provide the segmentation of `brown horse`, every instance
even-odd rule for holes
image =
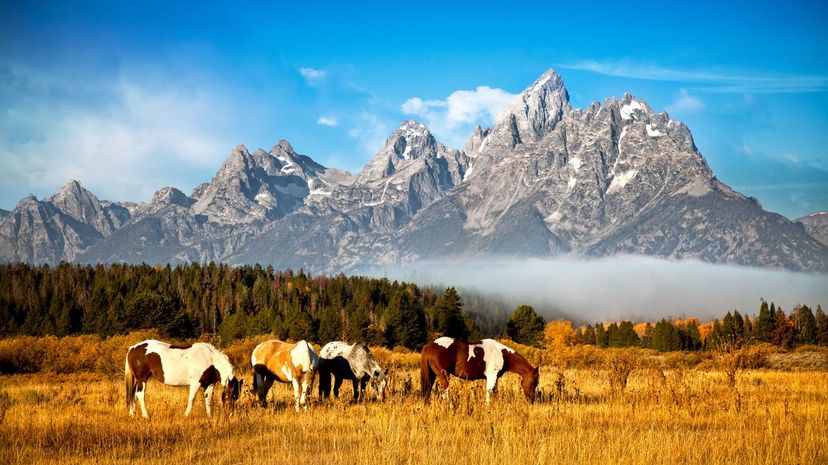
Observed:
[[[251,363],[254,375],[253,388],[257,391],[261,406],[266,406],[266,396],[274,381],[278,381],[282,383],[291,383],[293,388],[296,412],[301,408],[307,409],[306,401],[315,378],[318,365],[318,358],[316,352],[310,344],[303,340],[296,343],[291,343],[274,340],[268,340],[258,345],[254,350],[251,357]]]
[[[539,369],[528,363],[526,359],[510,348],[492,339],[485,339],[479,342],[467,342],[448,337],[441,337],[423,347],[421,359],[421,383],[423,399],[428,404],[435,379],[446,398],[448,391],[448,375],[453,375],[466,380],[486,380],[486,402],[490,402],[490,396],[496,389],[497,380],[508,370],[521,376],[521,385],[526,396],[530,402],[534,402],[539,378]]]

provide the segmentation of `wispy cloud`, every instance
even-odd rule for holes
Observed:
[[[358,142],[361,150],[372,155],[379,151],[384,145],[387,137],[390,131],[390,125],[375,113],[369,112],[363,112],[348,131],[348,136]]]
[[[636,79],[690,83],[694,83],[700,85],[695,90],[709,92],[742,93],[748,92],[759,93],[779,93],[820,92],[828,90],[828,76],[779,74],[756,72],[747,72],[743,70],[674,68],[652,63],[645,63],[621,60],[615,61],[582,60],[569,63],[556,64],[558,68],[587,71],[612,76]]]
[[[317,124],[330,127],[335,127],[338,125],[338,121],[335,117],[325,116],[320,116],[317,120]]]
[[[298,70],[308,84],[314,84],[322,80],[326,75],[326,71],[307,67],[303,67]]]
[[[210,169],[219,163],[224,149],[232,144],[220,131],[230,123],[220,109],[229,107],[223,99],[203,88],[159,85],[125,77],[111,82],[102,81],[97,82],[100,103],[82,105],[55,98],[51,100],[38,98],[42,92],[52,95],[71,95],[60,79],[51,80],[35,73],[31,80],[41,82],[32,97],[26,96],[10,105],[6,114],[0,117],[0,166],[4,167],[0,179],[5,186],[16,186],[17,191],[42,192],[59,187],[70,178],[77,179],[101,196],[115,200],[147,199],[155,189],[171,183],[185,188],[188,172]]]
[[[670,114],[684,114],[698,112],[704,108],[703,102],[697,97],[689,94],[686,89],[681,89],[677,94],[673,102],[665,108]]]
[[[430,128],[438,137],[451,146],[456,147],[461,147],[471,132],[472,126],[477,124],[490,125],[497,117],[503,107],[514,99],[515,95],[501,89],[484,86],[480,86],[473,90],[460,90],[453,92],[444,100],[424,100],[418,97],[409,98],[400,106],[403,113],[421,117]]]

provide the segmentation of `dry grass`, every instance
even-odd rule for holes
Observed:
[[[0,377],[0,463],[224,463],[231,464],[264,463],[349,463],[370,464],[447,463],[509,464],[513,463],[712,464],[828,463],[828,372],[786,372],[766,370],[741,370],[737,380],[742,402],[738,413],[724,372],[687,369],[640,368],[630,372],[623,394],[611,395],[611,371],[603,369],[542,370],[540,402],[530,405],[523,400],[515,375],[503,376],[495,402],[485,406],[482,382],[466,383],[453,378],[450,401],[435,401],[427,408],[418,397],[419,388],[415,370],[399,369],[391,373],[390,398],[384,403],[349,404],[343,400],[313,404],[308,412],[298,414],[288,407],[289,389],[279,384],[271,391],[275,406],[265,410],[253,407],[248,393],[234,416],[227,417],[220,407],[212,420],[204,417],[203,404],[198,404],[191,419],[183,417],[187,390],[150,383],[147,398],[151,421],[132,418],[126,412],[120,378],[99,373],[58,375],[38,374]],[[340,399],[350,398],[348,386]]]

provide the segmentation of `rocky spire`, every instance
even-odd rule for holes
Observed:
[[[513,147],[518,144],[536,141],[555,128],[565,114],[571,110],[568,93],[559,74],[550,68],[519,95],[506,107],[502,111],[492,131],[495,140],[500,144],[509,144]]]

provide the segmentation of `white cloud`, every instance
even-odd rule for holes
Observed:
[[[364,112],[358,118],[355,126],[351,127],[347,132],[348,136],[357,141],[362,151],[372,156],[383,147],[390,131],[389,125],[375,113],[368,112]]]
[[[214,170],[224,154],[222,148],[232,147],[231,141],[222,138],[222,128],[229,124],[221,109],[227,106],[216,96],[202,89],[192,88],[152,87],[133,80],[124,80],[111,85],[99,83],[106,100],[100,105],[89,106],[67,105],[53,105],[48,101],[18,105],[8,116],[14,124],[34,129],[24,138],[15,139],[11,131],[0,131],[0,164],[5,167],[0,174],[0,182],[24,192],[51,193],[69,179],[76,179],[100,197],[115,200],[147,200],[157,188],[170,184],[183,187],[190,183],[193,172]]]
[[[401,105],[401,110],[406,114],[420,116],[437,137],[452,147],[461,147],[469,136],[474,125],[491,125],[497,117],[502,108],[514,99],[515,95],[498,88],[493,88],[486,86],[480,86],[473,90],[459,90],[452,93],[444,100],[424,100],[418,97],[414,97],[407,100]]]
[[[330,127],[334,127],[338,125],[338,121],[335,117],[325,116],[320,116],[317,120],[317,124]]]
[[[327,73],[324,70],[320,70],[308,67],[303,67],[298,70],[307,83],[312,85],[323,79]]]
[[[693,69],[670,68],[659,64],[636,62],[624,60],[581,60],[572,63],[556,64],[560,68],[587,71],[605,75],[637,79],[702,84],[697,90],[709,92],[742,93],[750,92],[759,93],[780,93],[819,92],[828,89],[828,76],[779,74],[721,68]]]
[[[797,155],[792,153],[786,153],[782,155],[784,159],[791,164],[795,165],[799,165],[803,163],[802,162],[801,158]]]
[[[704,106],[703,102],[697,97],[690,95],[685,89],[681,89],[676,96],[673,102],[665,108],[670,114],[682,114],[693,113],[702,110]]]

